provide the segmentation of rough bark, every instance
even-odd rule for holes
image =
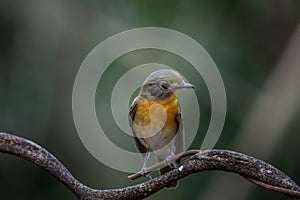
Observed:
[[[282,172],[268,163],[244,154],[232,151],[215,149],[202,151],[188,151],[196,153],[185,160],[180,167],[165,174],[143,183],[119,189],[105,190],[99,190],[91,188],[83,184],[72,176],[72,175],[58,159],[42,147],[27,139],[6,133],[0,133],[0,152],[11,154],[29,161],[41,168],[53,176],[67,187],[72,192],[76,195],[78,199],[86,200],[109,199],[140,199],[149,196],[162,189],[170,183],[192,174],[208,170],[220,170],[235,173],[260,186],[283,193],[291,197],[300,198],[300,188],[292,179]],[[186,154],[180,156],[186,156]]]

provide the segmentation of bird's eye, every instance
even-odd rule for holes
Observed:
[[[162,83],[161,86],[161,88],[165,90],[169,88],[169,84],[167,83]]]

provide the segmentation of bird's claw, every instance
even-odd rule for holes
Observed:
[[[165,159],[165,163],[170,167],[172,168],[176,168],[176,165],[173,161],[172,163],[172,158],[171,160],[172,156],[167,156]]]
[[[148,177],[146,178],[152,179],[151,175],[147,172],[147,167],[143,167],[140,172],[141,174],[141,176]]]

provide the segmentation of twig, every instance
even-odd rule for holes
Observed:
[[[299,197],[300,193],[300,191],[296,191],[289,189],[287,189],[285,188],[272,185],[256,180],[248,178],[245,178],[251,182],[260,186],[267,189],[279,192],[289,195],[297,197]]]
[[[0,133],[0,152],[11,154],[25,159],[33,163],[55,177],[77,196],[78,199],[85,200],[112,199],[139,199],[147,197],[162,189],[174,181],[195,173],[208,170],[221,170],[238,174],[250,181],[265,188],[286,194],[292,197],[300,198],[300,187],[294,181],[281,171],[269,164],[247,155],[232,151],[224,150],[210,150],[200,151],[188,158],[183,162],[179,169],[175,169],[163,175],[143,183],[119,189],[105,190],[101,190],[93,189],[83,184],[73,177],[72,175],[57,158],[42,147],[31,141],[17,136],[5,133]],[[192,150],[183,153],[177,156],[187,156],[196,152]],[[154,170],[157,166],[155,166],[149,170]]]

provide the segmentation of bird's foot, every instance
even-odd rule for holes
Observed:
[[[165,162],[169,167],[174,168],[176,168],[177,167],[175,163],[173,162],[172,162],[171,158],[172,160],[172,156],[168,156],[165,158]]]
[[[145,165],[141,170],[140,172],[142,177],[143,176],[149,178],[151,180],[152,179],[151,175],[147,172],[147,168]]]

